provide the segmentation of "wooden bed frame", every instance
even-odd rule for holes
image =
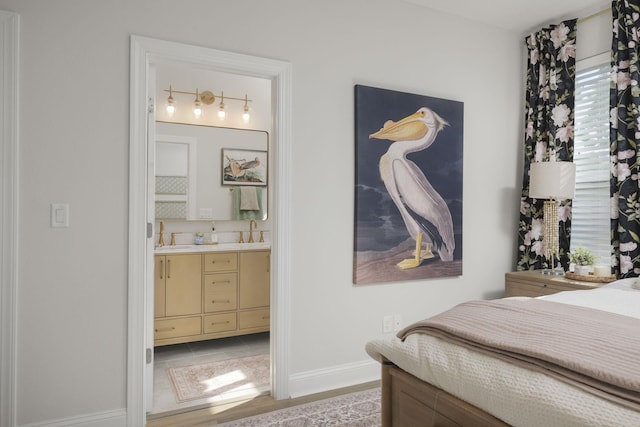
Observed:
[[[382,427],[417,426],[433,427],[458,426],[488,427],[509,425],[490,414],[428,383],[421,380],[398,367],[391,362],[385,359],[382,363]]]

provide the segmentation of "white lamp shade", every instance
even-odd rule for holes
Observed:
[[[571,199],[575,196],[575,164],[571,162],[566,162],[550,161],[548,162],[538,162],[530,164],[530,180],[529,197],[539,199],[548,199],[552,198],[560,200]]]

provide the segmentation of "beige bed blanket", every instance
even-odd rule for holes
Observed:
[[[492,301],[474,301],[461,304],[448,311],[409,326],[398,333],[398,337],[403,340],[409,335],[415,333],[425,333],[452,341],[532,369],[540,371],[599,396],[638,411],[640,407],[640,319],[633,318],[590,308],[569,305],[532,298],[509,298]]]

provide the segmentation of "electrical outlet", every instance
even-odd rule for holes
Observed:
[[[402,317],[400,314],[396,314],[393,319],[393,330],[396,332],[400,330],[401,328],[402,321]]]
[[[393,331],[393,324],[394,320],[393,316],[389,315],[383,317],[383,333],[392,333]]]

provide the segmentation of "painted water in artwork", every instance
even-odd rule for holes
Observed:
[[[354,245],[354,284],[363,284],[458,276],[462,274],[463,114],[462,102],[365,86],[355,85],[355,133],[356,155]]]

